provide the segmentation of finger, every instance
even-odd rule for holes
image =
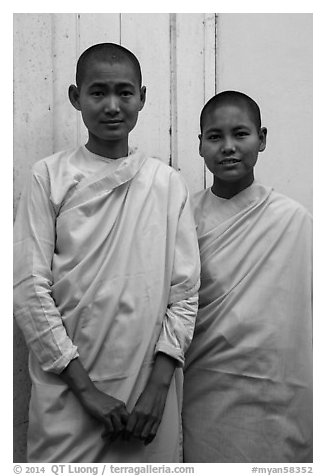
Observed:
[[[128,410],[126,410],[122,412],[120,416],[120,419],[124,427],[127,425],[128,420],[130,416],[128,412],[126,411]]]
[[[154,439],[156,435],[157,434],[150,434],[146,440],[144,441],[144,445],[146,446],[150,444]]]
[[[106,431],[103,431],[101,435],[102,439],[104,439],[110,442],[110,443],[116,440],[118,437],[120,433],[110,433]]]
[[[132,433],[135,438],[139,438],[140,440],[141,435],[144,430],[146,425],[148,425],[152,426],[153,421],[148,421],[148,419],[142,415],[138,415],[137,418],[136,423],[135,425]]]
[[[144,441],[145,446],[146,446],[152,442],[156,436],[160,423],[160,421],[158,421],[154,423],[145,440]]]
[[[120,415],[114,413],[110,415],[110,423],[104,431],[102,435],[103,436],[107,438],[110,438],[111,442],[118,438],[118,436],[122,435],[123,432],[125,428],[125,426],[126,418],[124,414]]]
[[[113,428],[115,433],[119,433],[123,430],[125,425],[122,423],[120,415],[113,414],[111,415],[111,419],[113,426]]]
[[[126,426],[123,432],[123,439],[129,441],[131,436],[132,436],[137,420],[136,414],[132,412],[129,416],[126,423]]]
[[[141,432],[139,436],[140,439],[144,441],[148,438],[149,434],[150,434],[153,427],[153,421],[147,421],[144,425]]]
[[[101,437],[104,439],[110,439],[116,434],[110,430],[106,429],[105,428],[101,434]]]
[[[102,438],[107,438],[114,434],[114,428],[110,418],[106,418],[103,423],[104,423],[105,427],[105,428],[101,434]]]

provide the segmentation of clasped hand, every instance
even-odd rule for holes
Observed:
[[[168,388],[149,384],[144,390],[131,413],[129,415],[124,402],[106,394],[95,388],[92,397],[86,401],[84,401],[84,405],[89,413],[95,418],[104,424],[105,428],[102,434],[103,438],[113,441],[120,435],[124,440],[129,440],[133,437],[142,440],[145,445],[149,444],[155,437],[163,415]]]

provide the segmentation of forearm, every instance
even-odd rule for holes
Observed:
[[[51,191],[48,179],[37,174],[32,174],[19,204],[14,230],[13,265],[13,282],[14,286],[13,299],[13,308],[16,321],[24,335],[28,346],[35,356],[44,371],[59,374],[67,366],[70,361],[78,356],[77,348],[71,341],[63,324],[61,313],[57,307],[52,294],[53,279],[52,266],[56,237],[56,215],[51,200]]]
[[[43,371],[58,374],[68,365],[70,361],[78,356],[78,350],[69,337],[63,324],[62,317],[52,297],[50,285],[45,277],[39,275],[34,277],[30,270],[28,278],[25,271],[23,282],[18,281],[20,273],[15,269],[14,304],[14,316],[17,323],[24,335],[29,350],[33,353],[40,365]]]
[[[149,444],[155,437],[163,415],[167,396],[172,378],[177,364],[176,360],[168,355],[158,352],[156,356],[152,370],[146,385],[135,406],[129,418],[125,433],[125,439],[129,439],[132,436],[142,439],[145,444]]]
[[[159,351],[156,355],[153,367],[148,381],[148,385],[158,386],[163,387],[169,388],[171,380],[173,376],[176,367],[178,363],[178,361],[172,357]]]
[[[125,425],[128,418],[128,414],[124,402],[105,393],[96,388],[82,364],[80,359],[76,358],[70,362],[68,366],[61,372],[60,377],[68,386],[75,395],[86,412],[105,426],[105,431],[102,436],[105,437],[115,438],[121,432]]]
[[[69,387],[78,399],[83,405],[88,396],[93,390],[94,392],[95,387],[88,374],[82,364],[79,358],[76,358],[71,361],[65,369],[61,372],[59,376]]]

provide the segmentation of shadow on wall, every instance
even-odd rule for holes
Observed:
[[[13,338],[13,462],[26,462],[26,443],[28,420],[28,407],[30,398],[31,386],[28,370],[28,352],[23,335],[14,321]]]

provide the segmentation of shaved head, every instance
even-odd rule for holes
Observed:
[[[202,133],[208,114],[220,106],[230,105],[234,105],[246,110],[250,116],[259,133],[261,126],[261,118],[260,109],[256,102],[251,98],[245,94],[237,91],[228,90],[230,91],[224,91],[212,97],[205,105],[202,110],[200,117],[200,128]]]
[[[92,62],[108,62],[112,64],[129,62],[133,67],[140,87],[141,87],[142,79],[141,70],[139,62],[135,55],[127,49],[115,43],[101,43],[92,46],[85,50],[80,57],[77,63],[76,74],[76,84],[79,89],[85,76],[85,72]]]

